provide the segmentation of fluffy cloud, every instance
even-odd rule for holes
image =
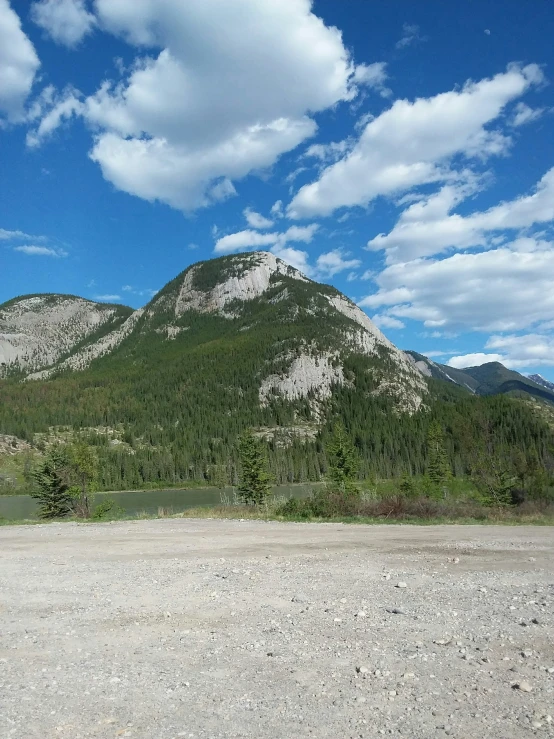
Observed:
[[[393,230],[388,234],[381,234],[369,241],[368,246],[369,250],[386,250],[387,262],[403,261],[442,252],[449,248],[487,247],[491,245],[490,235],[507,230],[516,230],[551,221],[554,217],[554,167],[542,177],[531,195],[522,196],[511,201],[501,203],[483,212],[477,212],[465,217],[449,212],[473,190],[472,184],[461,187],[446,185],[440,191],[409,206],[401,215]]]
[[[34,22],[46,31],[51,38],[58,43],[71,47],[75,47],[83,37],[93,29],[96,21],[95,16],[86,9],[84,0],[42,0],[34,2],[31,8],[31,17]]]
[[[310,243],[314,235],[318,228],[318,224],[311,224],[304,227],[293,226],[281,233],[274,232],[266,233],[261,233],[251,230],[246,230],[224,236],[217,240],[213,251],[218,254],[229,253],[243,249],[273,246],[282,249],[288,242],[299,242]]]
[[[243,249],[263,247],[264,246],[271,246],[275,244],[280,234],[274,233],[261,233],[251,230],[246,230],[227,235],[218,239],[213,250],[218,254],[229,253]]]
[[[358,65],[355,70],[353,79],[356,84],[366,86],[374,89],[380,93],[382,97],[388,97],[393,93],[390,89],[386,87],[385,83],[388,77],[386,70],[386,63],[381,62],[377,62],[369,65],[363,64]]]
[[[380,328],[396,329],[400,329],[405,328],[405,324],[398,319],[393,317],[386,314],[375,314],[372,318],[373,323]]]
[[[14,251],[20,252],[30,256],[45,256],[57,258],[68,257],[68,252],[60,248],[53,248],[35,245],[21,245],[21,246],[12,247]]]
[[[544,334],[533,333],[519,335],[515,334],[501,335],[492,335],[485,344],[485,349],[496,349],[499,353],[478,353],[452,357],[448,362],[450,366],[460,368],[479,365],[488,362],[498,361],[510,368],[518,370],[542,365],[547,366],[554,366],[554,337]]]
[[[539,365],[549,365],[554,366],[554,337],[542,334],[534,333],[523,335],[513,335],[493,336],[486,342],[486,348],[501,350],[507,365],[515,368]]]
[[[519,102],[515,107],[512,122],[511,122],[513,126],[518,127],[526,124],[538,119],[544,112],[544,108],[536,109],[531,108],[523,102]]]
[[[459,369],[462,369],[475,366],[479,366],[486,363],[493,362],[498,362],[505,363],[505,357],[499,354],[475,353],[468,353],[470,354],[455,356],[451,357],[447,362],[448,366]]]
[[[283,204],[282,200],[277,200],[273,205],[271,208],[271,213],[274,218],[282,218],[283,216]]]
[[[32,148],[39,146],[46,138],[50,137],[57,128],[65,121],[82,112],[84,106],[77,91],[70,87],[57,97],[51,87],[46,89],[52,91],[47,104],[41,104],[41,109],[48,107],[50,108],[47,113],[43,115],[37,128],[28,132],[26,139],[27,145]]]
[[[24,105],[32,87],[40,63],[32,43],[22,30],[20,20],[16,13],[12,9],[8,0],[0,0],[0,112],[11,122],[21,122],[24,118]]]
[[[305,251],[286,246],[277,245],[271,249],[273,254],[311,278],[313,270],[309,263],[309,256]]]
[[[390,265],[375,280],[380,290],[360,301],[362,306],[372,308],[388,307],[387,313],[399,318],[409,318],[421,321],[429,328],[448,328],[487,331],[518,331],[554,318],[554,292],[552,288],[552,276],[554,272],[554,244],[528,238],[503,247],[479,253],[457,254],[442,260],[418,259],[410,262]]]
[[[354,269],[360,266],[361,262],[359,259],[348,259],[348,254],[346,254],[340,249],[336,249],[329,252],[321,254],[317,259],[316,266],[318,273],[324,276],[331,277],[338,273],[348,269]]]
[[[511,141],[498,132],[485,127],[500,115],[507,104],[523,94],[529,87],[542,81],[542,73],[537,65],[520,66],[512,64],[506,72],[478,82],[467,82],[463,88],[416,101],[398,100],[384,113],[367,123],[356,144],[344,158],[324,169],[318,180],[301,188],[287,208],[292,219],[330,214],[339,207],[364,206],[380,195],[394,195],[424,184],[453,180],[454,174],[450,168],[452,158],[457,155],[486,157],[505,152]]]
[[[255,229],[263,229],[270,228],[274,225],[273,221],[265,217],[259,213],[247,207],[243,212],[243,214],[249,226]]]
[[[224,254],[247,249],[267,249],[305,274],[315,279],[325,279],[333,276],[343,271],[359,267],[361,263],[359,259],[349,258],[350,254],[339,248],[319,255],[314,264],[310,264],[308,252],[290,246],[290,243],[310,243],[318,229],[318,224],[310,224],[302,227],[293,225],[283,232],[261,232],[249,229],[217,238],[214,249],[215,254]]]
[[[107,82],[86,102],[85,117],[100,130],[90,157],[100,165],[104,177],[120,189],[148,200],[159,200],[186,211],[209,204],[213,199],[211,188],[216,178],[239,179],[251,172],[272,166],[280,155],[291,150],[315,133],[317,127],[311,115],[343,101],[353,100],[361,85],[380,85],[385,76],[384,67],[363,66],[356,68],[343,44],[339,29],[326,26],[311,10],[310,0],[191,0],[95,0],[99,25],[136,46],[155,50],[155,54],[137,59],[126,82],[117,85]]]

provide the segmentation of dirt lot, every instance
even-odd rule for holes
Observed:
[[[61,524],[0,528],[0,738],[77,739],[81,737],[152,739],[219,737],[407,737],[512,738],[554,736],[554,532],[553,528],[360,526],[175,519],[91,525]]]

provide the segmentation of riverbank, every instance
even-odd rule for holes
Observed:
[[[185,518],[189,519],[255,521],[290,523],[309,523],[314,524],[325,523],[375,526],[382,525],[436,526],[447,525],[470,526],[487,526],[491,525],[510,526],[554,526],[554,512],[519,512],[515,509],[483,509],[479,515],[446,515],[425,517],[412,515],[396,516],[337,516],[328,518],[283,516],[276,512],[274,506],[253,507],[234,505],[192,507],[177,514],[165,508],[151,514],[144,512],[127,516],[124,512],[108,513],[100,519],[80,519],[71,517],[52,521],[37,519],[27,519],[9,520],[0,518],[0,526],[45,525],[52,523],[76,523],[83,524],[112,523],[120,521],[132,521]]]
[[[136,517],[156,516],[159,511],[177,513],[184,511],[188,508],[196,508],[236,502],[236,488],[231,487],[221,488],[203,486],[198,488],[171,488],[165,489],[105,492],[94,494],[95,505],[100,505],[109,499],[113,501],[115,509],[120,510],[121,516]],[[33,519],[37,517],[37,502],[30,496],[0,496],[0,518],[10,521]],[[278,499],[284,499],[293,496],[299,498],[305,497],[322,485],[318,483],[274,486],[273,495]]]

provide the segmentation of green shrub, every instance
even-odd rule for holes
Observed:
[[[120,516],[124,513],[124,509],[119,506],[113,498],[105,498],[100,504],[96,506],[92,517],[96,520],[101,520],[107,518],[116,518]]]

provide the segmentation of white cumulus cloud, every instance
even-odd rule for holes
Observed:
[[[498,354],[478,353],[471,353],[464,355],[454,356],[449,359],[447,363],[450,367],[461,369],[477,366],[492,362],[499,362],[504,363],[505,359],[503,355]]]
[[[316,267],[318,272],[323,276],[331,277],[347,269],[355,269],[361,265],[361,261],[356,258],[348,259],[349,254],[338,248],[319,255],[316,261]]]
[[[10,122],[20,122],[25,119],[24,106],[33,84],[40,62],[33,45],[22,29],[20,19],[7,0],[0,0],[0,112]]]
[[[288,213],[293,219],[329,214],[341,207],[365,206],[380,195],[391,196],[410,190],[419,185],[448,181],[455,177],[451,169],[451,160],[456,154],[483,159],[492,155],[504,153],[510,144],[510,139],[499,132],[486,127],[500,115],[507,104],[544,79],[538,65],[510,65],[506,72],[478,82],[469,81],[460,89],[413,101],[396,100],[391,108],[367,123],[355,145],[346,156],[323,170],[317,181],[303,186],[294,197],[288,208]]]
[[[222,178],[232,184],[251,172],[271,167],[281,154],[293,149],[316,132],[317,125],[311,116],[342,101],[352,101],[361,85],[379,85],[384,77],[384,67],[355,66],[337,28],[327,26],[312,12],[309,0],[189,0],[96,0],[95,7],[99,25],[141,49],[129,76],[121,83],[106,82],[86,102],[85,117],[99,130],[90,157],[101,166],[104,177],[120,189],[150,201],[158,200],[185,211],[208,205],[214,199],[211,190],[215,179]]]
[[[31,9],[31,17],[34,22],[46,31],[54,41],[69,47],[75,47],[83,37],[92,31],[96,22],[95,16],[87,10],[85,0],[41,0],[32,4]]]
[[[511,201],[503,202],[483,212],[477,212],[465,217],[450,211],[471,192],[473,188],[446,185],[438,192],[410,205],[401,215],[393,230],[388,234],[381,234],[367,242],[370,250],[386,250],[387,262],[402,261],[440,253],[450,248],[488,247],[491,243],[491,235],[507,230],[516,230],[551,221],[554,217],[554,166],[538,182],[532,194],[519,197]]]
[[[386,314],[374,314],[372,318],[373,323],[380,328],[400,329],[405,328],[405,324],[398,319],[393,317]]]
[[[379,290],[361,301],[360,305],[371,308],[388,307],[387,313],[399,318],[409,318],[424,322],[425,327],[485,331],[517,331],[529,328],[542,321],[551,321],[554,317],[554,292],[551,287],[554,273],[554,243],[527,238],[502,247],[478,253],[455,254],[443,260],[419,259],[387,266],[375,279]]]
[[[313,274],[313,270],[309,263],[309,255],[305,251],[297,249],[293,247],[277,245],[271,249],[273,254],[304,274],[309,277]]]
[[[289,242],[299,242],[310,243],[314,235],[318,228],[318,224],[309,224],[311,225],[301,227],[297,226],[292,226],[284,232],[278,232],[260,233],[251,229],[245,230],[224,236],[217,240],[214,248],[214,252],[219,254],[228,253],[250,248],[257,248],[265,246],[274,246],[282,248]]]
[[[448,363],[451,367],[461,368],[480,365],[489,362],[497,361],[512,369],[519,371],[538,366],[554,366],[554,337],[550,335],[537,333],[515,334],[494,335],[489,338],[484,346],[485,350],[497,350],[497,353],[488,351],[451,357]]]
[[[485,348],[498,350],[502,352],[504,364],[515,369],[540,365],[547,365],[554,366],[554,336],[536,333],[518,335],[512,334],[491,336],[487,342]]]
[[[274,222],[248,207],[242,212],[249,226],[256,229],[262,229],[271,228],[274,224]]]

